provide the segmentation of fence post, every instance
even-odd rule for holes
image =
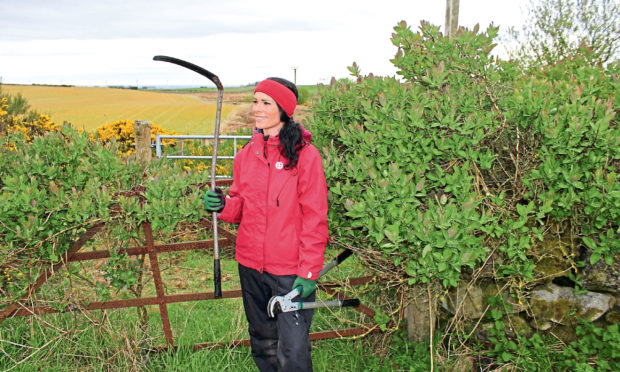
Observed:
[[[446,5],[445,28],[445,36],[453,39],[458,29],[458,20],[460,0],[446,0]]]
[[[135,120],[134,123],[135,143],[136,149],[136,157],[139,162],[150,162],[152,157],[151,148],[151,125],[149,121],[143,120]]]
[[[429,297],[425,286],[417,286],[412,288],[410,294],[412,296],[412,300],[406,308],[407,327],[408,339],[414,342],[426,342],[430,340],[431,334],[431,326],[434,326],[436,318],[436,309],[434,305],[434,301],[429,301]]]
[[[161,149],[161,137],[160,139],[161,134],[156,134],[156,157],[160,158],[162,156]]]

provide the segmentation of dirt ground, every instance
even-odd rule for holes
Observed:
[[[223,99],[223,103],[237,106],[227,118],[224,118],[221,124],[221,134],[233,133],[243,128],[253,128],[255,120],[252,111],[252,93],[226,93],[224,90]],[[193,93],[191,95],[210,103],[216,103],[217,99],[217,92],[209,92],[207,93]],[[308,107],[304,105],[298,105],[295,112],[294,121],[301,123],[307,114]]]

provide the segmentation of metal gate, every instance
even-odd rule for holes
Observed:
[[[159,307],[166,344],[155,348],[157,350],[165,350],[176,347],[168,315],[167,305],[173,303],[210,300],[218,300],[212,292],[206,292],[175,294],[166,294],[159,266],[158,253],[213,249],[214,240],[206,240],[168,244],[155,244],[151,225],[148,221],[140,225],[145,237],[146,245],[129,248],[119,253],[125,253],[129,256],[148,255],[157,296],[94,302],[79,305],[81,310],[93,310],[116,309],[154,305]],[[52,265],[33,283],[29,286],[26,294],[18,301],[11,304],[0,312],[0,323],[10,317],[76,311],[76,306],[69,306],[62,310],[49,306],[29,306],[26,300],[36,292],[47,280],[58,272],[66,263],[91,260],[105,259],[111,256],[108,250],[99,250],[80,253],[80,249],[104,227],[105,223],[99,223],[87,230],[65,253],[61,261]],[[310,340],[349,337],[381,332],[378,325],[359,327],[310,333]],[[248,339],[223,342],[205,342],[192,345],[194,350],[210,347],[223,347],[250,346]],[[318,288],[341,300],[348,298],[337,290],[340,286],[334,283],[319,283]],[[223,229],[218,229],[222,236],[218,241],[220,247],[234,247],[236,236],[232,233]],[[353,286],[366,284],[372,281],[373,277],[360,277],[349,279],[348,284]],[[222,291],[222,298],[241,298],[241,289]],[[372,319],[375,314],[373,310],[361,304],[355,308]],[[212,222],[203,218],[201,225],[208,229],[212,229]],[[231,180],[218,180],[218,185],[222,186],[231,184]]]

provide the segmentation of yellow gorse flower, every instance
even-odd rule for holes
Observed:
[[[2,97],[0,100],[0,117],[6,116],[8,113],[8,101],[6,97]]]
[[[50,132],[57,131],[61,128],[53,122],[48,115],[39,114],[37,118],[30,121],[28,121],[21,116],[8,115],[8,101],[6,97],[0,98],[0,128],[3,133],[16,133],[21,132],[27,142],[30,142],[34,136],[44,134]]]
[[[96,131],[96,136],[101,143],[110,143],[114,140],[118,145],[118,152],[124,156],[135,154],[135,149],[134,145],[135,141],[134,124],[134,120],[117,120],[100,126]],[[155,142],[157,134],[170,135],[179,134],[174,131],[168,131],[156,124],[152,123],[151,126],[151,140]],[[164,143],[170,144],[174,142],[174,140],[164,140]]]

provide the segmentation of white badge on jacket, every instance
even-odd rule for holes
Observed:
[[[283,163],[279,161],[275,164],[276,169],[280,170],[283,169]]]

